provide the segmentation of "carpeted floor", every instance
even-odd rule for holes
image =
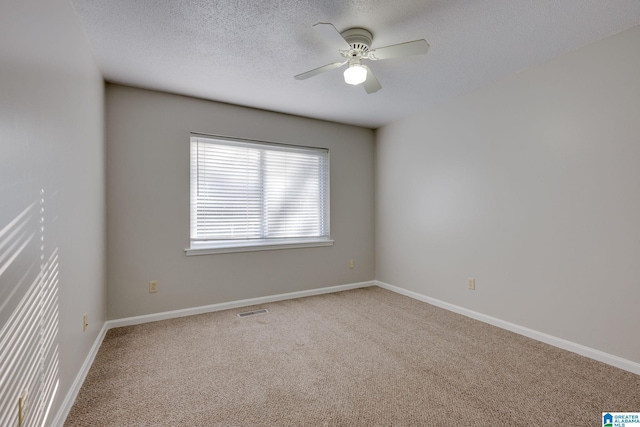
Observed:
[[[260,305],[271,312],[243,319],[235,315],[249,307],[109,330],[64,426],[485,426],[600,426],[603,411],[640,411],[640,376],[574,354],[376,287]]]

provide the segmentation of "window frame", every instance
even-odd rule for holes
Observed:
[[[189,136],[189,169],[190,173],[189,182],[190,199],[189,204],[189,235],[190,247],[185,249],[186,256],[271,250],[318,247],[332,246],[335,241],[331,238],[330,217],[330,150],[325,147],[316,147],[242,138],[191,132]],[[192,160],[192,147],[194,138],[218,140],[224,143],[256,144],[256,148],[272,146],[277,150],[277,148],[290,148],[294,150],[319,150],[326,151],[326,207],[326,227],[329,234],[325,237],[321,236],[315,237],[300,237],[261,239],[208,240],[204,241],[194,240],[191,231],[193,227]]]

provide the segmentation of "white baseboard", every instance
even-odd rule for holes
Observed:
[[[92,365],[100,347],[108,329],[109,329],[106,323],[105,323],[96,338],[86,358],[62,404],[52,424],[51,425],[55,427],[62,427],[69,413],[87,375]]]
[[[640,376],[640,363],[635,362],[557,337],[521,326],[493,317],[458,306],[411,291],[379,281],[375,281],[376,285],[380,287],[412,298],[492,325],[533,339],[610,365],[636,374]]]
[[[279,301],[342,291],[359,288],[367,287],[376,285],[376,281],[369,281],[308,290],[255,298],[233,301],[209,305],[138,316],[118,319],[107,321],[108,329],[139,324],[168,319],[212,312]]]

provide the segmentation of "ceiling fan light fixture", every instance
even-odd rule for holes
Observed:
[[[338,32],[334,25],[330,23],[319,22],[312,27],[335,48],[343,58],[343,62],[334,62],[294,76],[295,80],[304,80],[314,76],[343,66],[348,63],[348,67],[344,72],[344,81],[350,85],[361,85],[367,94],[372,94],[378,92],[382,87],[372,71],[365,65],[360,64],[362,60],[370,60],[375,61],[427,53],[429,46],[426,40],[422,39],[371,49],[372,35],[368,30],[361,28],[351,28],[342,32]]]
[[[367,69],[363,66],[359,64],[350,64],[348,68],[344,72],[344,79],[347,84],[354,85],[358,85],[362,83],[366,80],[367,76]]]

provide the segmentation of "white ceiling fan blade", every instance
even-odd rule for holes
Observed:
[[[347,41],[346,41],[332,24],[328,23],[318,23],[312,26],[316,31],[336,49],[347,50],[351,49],[351,47]]]
[[[423,39],[403,43],[374,49],[368,52],[368,58],[374,60],[381,60],[386,59],[427,53],[429,46],[429,44]]]
[[[337,62],[325,65],[297,75],[294,78],[298,80],[303,80],[333,69],[338,68],[347,63],[347,61],[343,62]]]
[[[369,94],[374,93],[381,89],[382,87],[377,79],[369,68],[365,65],[362,66],[367,70],[367,76],[366,80],[362,84],[365,90]]]

